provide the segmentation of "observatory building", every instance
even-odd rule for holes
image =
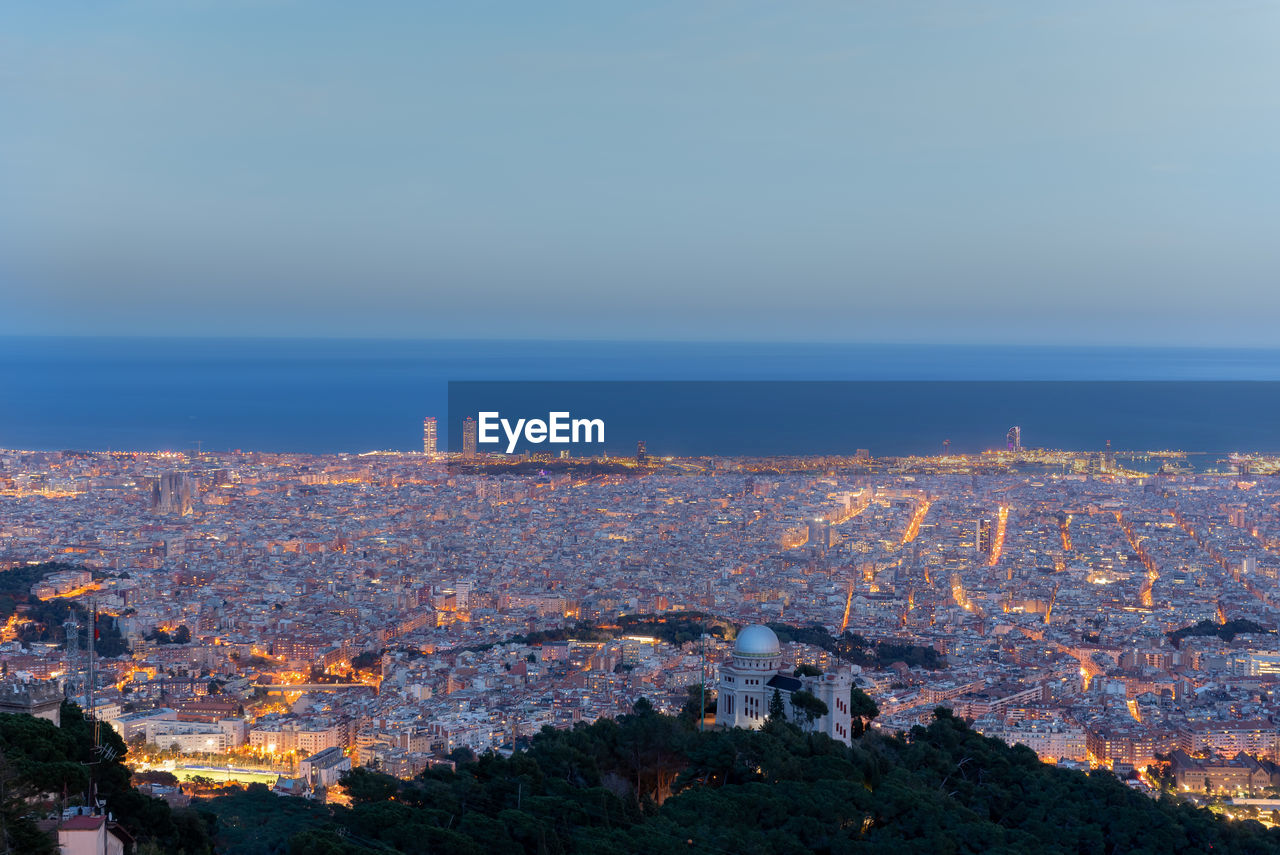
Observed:
[[[832,673],[815,676],[791,677],[791,669],[784,666],[778,639],[772,630],[762,625],[750,625],[738,634],[730,661],[721,665],[717,698],[716,725],[760,729],[769,715],[769,707],[775,691],[779,693],[788,719],[808,730],[824,733],[847,744],[851,743],[850,699],[853,677],[851,668],[843,667]],[[791,702],[792,694],[802,690],[810,692],[827,706],[827,714],[815,720],[811,726],[799,720]]]

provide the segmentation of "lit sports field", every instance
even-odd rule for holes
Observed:
[[[245,784],[255,783],[274,784],[280,773],[244,769],[208,766],[180,766],[173,768],[173,774],[181,781],[187,781],[195,777],[207,778],[216,782],[235,782]]]

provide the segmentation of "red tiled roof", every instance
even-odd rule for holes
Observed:
[[[64,821],[59,828],[59,830],[81,831],[87,831],[96,830],[101,827],[105,820],[104,816],[82,816],[72,817]]]

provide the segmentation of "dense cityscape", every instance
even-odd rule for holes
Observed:
[[[1280,362],[1276,168],[1280,163],[1280,3],[1106,3],[428,3],[0,3],[0,328],[0,855],[1279,855],[1280,845]]]
[[[0,451],[0,558],[31,587],[1,597],[6,709],[48,714],[67,695],[127,741],[134,772],[168,770],[187,786],[153,788],[179,805],[202,786],[266,782],[280,794],[342,800],[341,775],[358,766],[406,779],[490,751],[510,754],[540,731],[626,715],[642,697],[660,711],[677,713],[706,686],[705,728],[736,721],[716,706],[742,628],[767,624],[779,642],[769,673],[839,674],[875,702],[870,727],[894,734],[930,722],[942,706],[986,735],[1027,746],[1048,764],[1105,769],[1152,796],[1164,791],[1268,818],[1280,780],[1280,648],[1276,636],[1280,566],[1280,491],[1274,458],[1238,455],[1193,466],[1185,453],[1048,452],[1024,448],[1011,431],[1008,449],[983,454],[912,458],[683,459],[575,460],[421,452],[338,455]],[[843,699],[844,725],[809,724],[850,743]]]

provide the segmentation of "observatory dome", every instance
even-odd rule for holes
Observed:
[[[734,656],[763,657],[773,657],[780,655],[780,646],[776,634],[766,626],[760,625],[751,625],[744,628],[737,636],[734,649]]]

